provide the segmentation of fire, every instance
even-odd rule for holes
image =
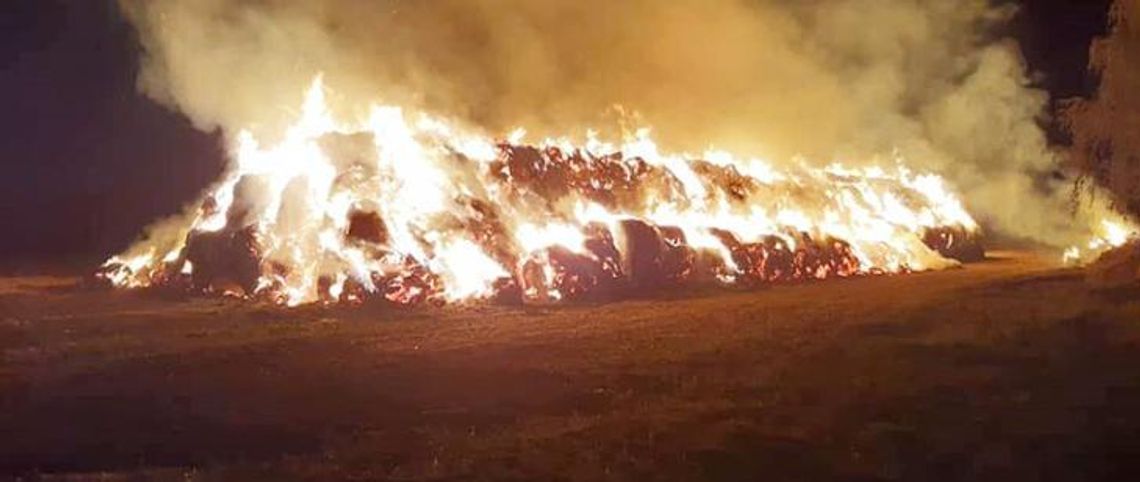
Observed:
[[[427,115],[413,115],[395,107],[373,106],[365,118],[349,122],[335,117],[326,105],[324,82],[318,77],[307,93],[298,119],[278,142],[266,146],[247,131],[236,136],[231,170],[204,198],[200,208],[167,241],[145,240],[106,262],[99,276],[119,287],[178,286],[193,290],[265,299],[284,304],[381,299],[403,304],[495,298],[536,301],[599,296],[699,282],[738,284],[937,269],[955,265],[954,259],[979,257],[978,226],[940,176],[910,172],[897,159],[890,167],[850,168],[838,163],[818,170],[801,161],[786,167],[713,150],[698,156],[663,153],[645,128],[619,144],[606,143],[590,133],[582,144],[555,138],[528,145],[520,128],[502,142]]]
[[[1140,239],[1140,227],[1118,215],[1110,219],[1102,219],[1099,226],[1092,238],[1083,246],[1072,246],[1065,250],[1062,256],[1065,263],[1070,264],[1080,264],[1094,260],[1106,251],[1121,247],[1136,239]]]

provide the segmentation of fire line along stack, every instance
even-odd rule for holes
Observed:
[[[395,107],[373,106],[367,118],[348,121],[336,118],[325,105],[324,88],[318,78],[308,93],[300,117],[280,140],[265,146],[248,131],[234,139],[232,166],[193,212],[150,228],[148,237],[107,262],[96,276],[119,288],[155,287],[263,299],[282,304],[378,301],[402,305],[484,300],[528,302],[614,298],[700,284],[744,285],[937,269],[983,258],[978,226],[939,176],[910,172],[899,159],[872,167],[812,166],[801,159],[778,165],[714,150],[698,155],[662,153],[645,128],[612,145],[589,135],[581,144],[558,138],[528,144],[520,131],[502,141],[425,114],[412,114]]]

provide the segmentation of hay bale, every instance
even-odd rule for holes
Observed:
[[[383,221],[378,213],[370,211],[353,210],[349,215],[349,226],[346,235],[346,239],[379,245],[387,244],[389,237],[389,233]]]
[[[192,281],[195,288],[204,291],[213,291],[217,292],[232,291],[236,288],[248,296],[254,293],[262,273],[261,262],[261,249],[257,240],[257,233],[253,227],[243,229],[208,232],[194,232],[187,238],[186,257],[193,265]]]
[[[944,226],[946,227],[929,228],[923,234],[923,242],[930,248],[938,252],[944,257],[965,263],[979,262],[985,260],[985,251],[981,234],[977,232],[970,231],[960,226]]]
[[[626,256],[623,260],[622,271],[628,278],[631,290],[644,294],[658,289],[678,287],[686,283],[692,273],[695,256],[695,251],[686,245],[683,234],[680,229],[671,227],[660,228],[643,221],[630,219],[619,222],[620,237],[624,242]]]

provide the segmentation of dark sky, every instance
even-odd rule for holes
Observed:
[[[0,191],[0,268],[53,260],[92,261],[122,248],[148,223],[162,216],[174,214],[219,175],[225,162],[216,137],[193,130],[186,121],[136,94],[137,48],[130,26],[118,16],[113,0],[0,0]],[[1108,0],[1026,0],[1010,34],[1020,39],[1031,67],[1041,73],[1041,82],[1057,99],[1085,93],[1092,86],[1084,72],[1089,38],[1103,31]]]
[[[120,248],[139,232],[140,228],[160,216],[173,214],[217,176],[224,161],[216,140],[191,128],[182,118],[136,95],[134,79],[137,68],[137,51],[130,26],[120,18],[111,0],[3,0],[0,4],[0,140],[2,171],[0,190],[0,263],[12,264],[12,258],[97,257]]]

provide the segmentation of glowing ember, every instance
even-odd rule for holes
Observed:
[[[787,169],[717,151],[698,156],[662,154],[645,129],[621,145],[606,144],[591,135],[580,148],[565,139],[524,144],[525,131],[518,130],[499,143],[425,116],[411,118],[396,107],[373,107],[364,122],[341,122],[325,107],[324,88],[318,77],[307,95],[301,116],[279,143],[264,146],[248,132],[237,137],[232,170],[206,197],[196,215],[177,228],[182,235],[144,241],[106,262],[99,276],[120,287],[180,286],[197,291],[266,299],[285,304],[382,299],[401,304],[495,298],[522,302],[610,296],[699,282],[756,283],[944,268],[981,255],[976,224],[940,178],[894,167],[813,169],[802,163]]]

